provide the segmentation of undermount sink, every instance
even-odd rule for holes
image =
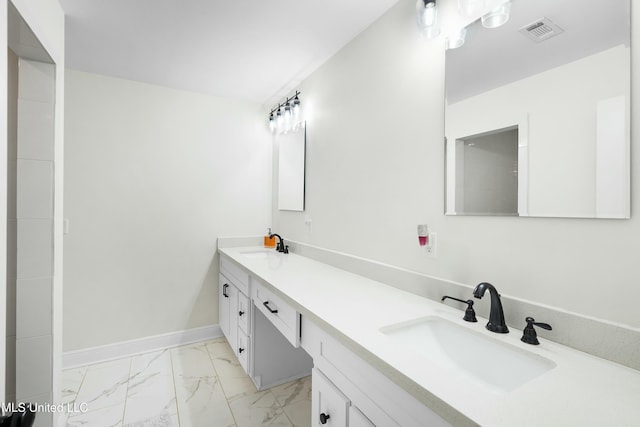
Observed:
[[[431,316],[380,328],[380,331],[391,339],[398,348],[402,347],[404,351],[413,351],[424,357],[424,363],[432,362],[443,368],[448,368],[467,379],[495,393],[502,393],[510,391],[554,368],[555,363],[538,355],[492,338],[481,333],[476,332],[439,317]]]
[[[273,250],[267,249],[255,249],[257,250],[252,250],[240,252],[240,254],[246,257],[251,258],[266,258],[269,254],[274,252]]]

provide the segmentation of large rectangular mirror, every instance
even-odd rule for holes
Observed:
[[[306,126],[304,122],[297,129],[277,135],[278,149],[278,210],[304,211],[305,179],[305,157],[306,135]]]
[[[478,20],[469,25],[464,46],[446,51],[446,148],[446,215],[501,215],[551,217],[630,218],[630,0],[609,0],[605,3],[592,0],[512,0],[510,20],[502,27],[491,29],[483,28]]]

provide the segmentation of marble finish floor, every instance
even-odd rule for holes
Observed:
[[[63,371],[63,403],[76,405],[77,411],[66,414],[63,425],[70,427],[205,427],[311,426],[311,376],[259,392],[243,370],[224,337],[208,341],[79,368],[75,368]],[[84,413],[78,409],[87,408]]]

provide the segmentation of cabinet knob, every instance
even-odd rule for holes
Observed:
[[[239,353],[241,353],[246,349],[243,348],[239,348]]]
[[[243,311],[239,311],[238,315],[239,313],[239,316],[241,316],[246,313]]]
[[[320,423],[324,425],[325,423],[326,425],[327,421],[330,417],[330,415],[329,414],[321,413],[320,416]]]

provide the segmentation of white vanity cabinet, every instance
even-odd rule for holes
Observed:
[[[303,317],[301,326],[303,331],[301,345],[312,356],[314,364],[312,391],[312,426],[321,426],[324,418],[327,426],[369,427],[373,426],[386,427],[451,427],[451,425],[346,347],[314,323]]]
[[[375,427],[375,425],[354,406],[350,406],[349,409],[348,419],[349,421],[349,427]]]
[[[244,369],[248,373],[248,363],[250,356],[250,320],[251,312],[249,302],[247,295],[249,290],[249,275],[241,269],[226,260],[220,262],[219,287],[219,325],[228,342]]]
[[[220,259],[219,304],[219,326],[233,350],[240,364],[259,390],[281,384],[311,374],[313,360],[300,346],[300,314],[258,279],[222,255]]]

